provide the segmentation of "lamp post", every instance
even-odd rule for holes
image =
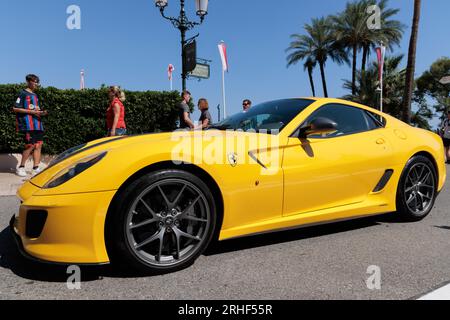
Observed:
[[[204,19],[208,12],[208,0],[196,0],[196,13],[200,18],[200,22],[194,22],[190,21],[186,15],[185,10],[185,0],[180,0],[180,13],[177,18],[165,16],[165,10],[168,5],[168,0],[155,0],[155,4],[159,9],[162,17],[170,21],[174,27],[180,30],[181,35],[182,57],[182,91],[186,90],[186,84],[187,74],[185,66],[186,55],[185,52],[185,45],[187,44],[186,37],[186,32],[203,23]]]

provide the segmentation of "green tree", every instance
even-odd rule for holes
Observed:
[[[348,3],[345,9],[342,13],[332,17],[333,27],[337,43],[347,51],[352,57],[352,94],[356,94],[356,81],[358,52],[362,51],[361,69],[364,74],[370,51],[383,42],[391,51],[395,45],[399,45],[402,37],[404,27],[399,20],[391,19],[400,11],[397,9],[388,9],[388,0],[362,0]],[[368,22],[369,15],[367,9],[373,5],[377,5],[380,10],[380,29],[369,29]]]
[[[440,81],[443,77],[450,75],[450,58],[444,57],[439,59],[431,65],[430,69],[424,72],[416,81],[417,88],[415,94],[426,102],[426,98],[429,97],[433,99],[436,104],[433,106],[436,111],[441,117],[441,119],[448,117],[447,116],[445,111],[450,110],[450,84],[441,84]]]
[[[398,56],[386,57],[384,74],[383,89],[383,101],[384,109],[383,111],[397,118],[401,117],[405,77],[405,69],[400,69],[400,64],[403,58],[403,54]],[[357,71],[356,78],[356,86],[355,95],[351,94],[344,97],[345,99],[359,103],[379,109],[380,101],[378,63],[374,61],[366,72]],[[413,114],[412,123],[423,128],[430,129],[429,122],[433,114],[421,97],[417,96],[414,100],[417,104],[417,111]],[[344,88],[350,91],[352,90],[352,82],[346,79],[344,83]]]
[[[381,14],[380,19],[380,29],[372,29],[366,28],[363,33],[361,45],[363,51],[362,56],[362,60],[361,71],[365,71],[370,52],[382,43],[392,52],[395,46],[399,46],[403,35],[403,31],[405,26],[399,21],[392,18],[401,10],[388,8],[388,0],[382,0],[377,2],[377,0],[362,0],[363,4],[362,6],[367,8],[373,5],[378,5]]]
[[[317,63],[320,68],[321,77],[322,81],[324,96],[328,98],[328,93],[325,72],[325,66],[328,59],[340,64],[349,61],[344,50],[336,44],[333,31],[331,27],[331,19],[322,17],[324,18],[313,19],[311,24],[305,24],[304,28],[307,34],[295,34],[291,35],[292,41],[289,47],[286,51],[290,53],[287,58],[289,66],[299,61],[304,60],[312,66]]]
[[[352,95],[356,94],[357,57],[357,55],[367,34],[367,12],[366,14],[367,6],[364,0],[357,2],[347,3],[344,11],[336,16],[332,16],[331,19],[335,36],[336,42],[340,47],[345,48],[347,52],[351,52],[352,60]]]
[[[294,65],[303,60],[307,60],[303,64],[304,70],[308,72],[309,79],[313,97],[317,96],[316,95],[315,88],[313,76],[313,71],[317,64],[313,51],[312,46],[312,42],[308,41],[308,42],[299,41],[297,37],[299,35],[291,35],[296,39],[290,43],[290,47],[285,51],[292,51],[287,58],[287,67]]]

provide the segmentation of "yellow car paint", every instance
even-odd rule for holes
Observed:
[[[49,168],[23,185],[17,195],[22,201],[18,217],[17,232],[27,253],[39,259],[54,262],[84,264],[105,263],[109,261],[105,243],[105,223],[111,201],[121,186],[136,173],[160,162],[178,168],[173,162],[187,160],[208,174],[219,187],[224,206],[223,219],[219,239],[223,240],[247,235],[390,212],[397,210],[395,201],[398,182],[406,163],[417,153],[425,152],[433,157],[437,167],[439,192],[443,187],[446,176],[445,160],[442,142],[439,136],[427,131],[411,127],[390,116],[368,107],[336,99],[316,99],[314,103],[296,117],[276,137],[263,134],[238,132],[225,133],[216,131],[168,133],[129,137],[121,139],[107,139],[91,142],[76,154]],[[309,139],[303,142],[291,135],[316,110],[327,103],[341,103],[367,110],[384,118],[387,126],[376,130],[329,139]],[[88,156],[106,151],[107,155],[99,162],[84,172],[56,188],[46,189],[42,187],[65,168]],[[48,218],[41,236],[36,239],[28,239],[24,233],[26,212],[31,209],[48,210]],[[387,168],[395,171],[391,179],[381,192],[375,193],[371,192]],[[205,153],[222,160],[218,165],[198,156]],[[179,141],[184,141],[194,148],[183,148]],[[261,147],[259,141],[272,140]]]

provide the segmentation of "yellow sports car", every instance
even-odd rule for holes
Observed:
[[[442,140],[434,133],[412,127],[386,114],[365,106],[337,99],[298,98],[273,101],[258,105],[246,112],[234,115],[204,131],[185,131],[137,136],[107,138],[76,147],[59,155],[47,169],[24,184],[18,192],[21,204],[19,213],[11,219],[11,226],[21,251],[30,258],[54,263],[73,264],[102,264],[111,262],[152,273],[172,272],[192,264],[213,239],[223,240],[261,233],[391,212],[404,220],[420,220],[429,214],[446,178],[445,158]]]

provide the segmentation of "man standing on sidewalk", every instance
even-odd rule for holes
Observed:
[[[185,90],[182,94],[182,102],[178,105],[179,113],[180,129],[190,130],[195,128],[194,124],[190,118],[190,112],[189,103],[191,99],[191,95],[189,91]]]
[[[13,109],[16,114],[16,119],[17,131],[23,135],[25,146],[25,150],[23,151],[21,163],[16,172],[17,176],[25,177],[27,174],[25,170],[25,164],[32,153],[34,164],[32,174],[34,175],[38,174],[41,170],[39,166],[41,159],[41,150],[43,142],[43,137],[44,129],[41,121],[41,117],[47,115],[47,111],[42,111],[40,107],[39,100],[35,92],[39,86],[40,81],[38,76],[31,74],[26,76],[27,88],[21,91]]]

